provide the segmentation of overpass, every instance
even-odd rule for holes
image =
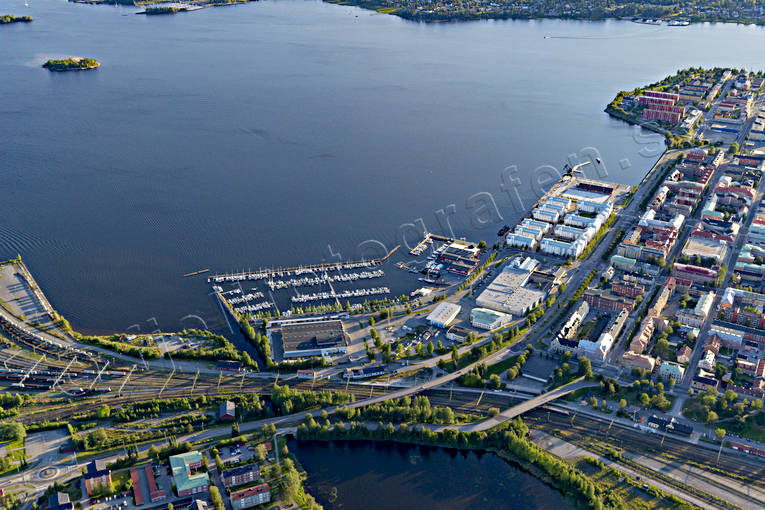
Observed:
[[[459,427],[460,430],[468,432],[488,430],[506,421],[511,420],[529,411],[566,395],[580,389],[599,386],[599,384],[591,381],[586,381],[583,376],[574,381],[545,393],[507,409],[496,416],[487,419],[479,422]]]

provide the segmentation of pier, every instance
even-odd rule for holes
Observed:
[[[446,243],[450,243],[458,241],[457,239],[426,232],[423,239],[413,248],[409,252],[409,254],[415,256],[419,256],[426,250],[428,245],[434,241],[438,241]]]
[[[208,283],[214,283],[235,282],[247,280],[256,280],[279,277],[299,276],[307,273],[326,272],[330,270],[356,269],[373,267],[381,264],[389,258],[399,249],[400,245],[397,245],[387,254],[383,257],[366,261],[337,262],[275,269],[274,268],[225,274],[217,274],[208,278]]]
[[[527,214],[529,214],[533,209],[537,207],[549,197],[557,194],[559,188],[568,184],[577,175],[583,175],[581,168],[591,164],[591,161],[580,163],[572,167],[568,163],[563,166],[564,173],[558,181],[534,203],[532,207],[528,210]]]
[[[184,278],[187,277],[193,276],[206,273],[210,271],[209,267],[208,269],[204,269],[188,273],[183,275]]]

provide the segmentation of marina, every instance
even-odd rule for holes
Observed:
[[[255,271],[244,271],[236,273],[222,274],[218,274],[210,277],[207,282],[214,283],[235,282],[249,280],[259,280],[280,277],[300,276],[306,274],[314,274],[318,272],[326,272],[332,270],[360,269],[374,267],[380,265],[393,255],[400,247],[398,244],[383,257],[377,259],[347,262],[325,263],[312,265],[273,269],[263,269]]]
[[[336,282],[351,282],[364,279],[381,278],[385,274],[383,270],[380,269],[371,271],[365,271],[358,273],[348,273],[329,276],[326,272],[320,276],[312,277],[295,278],[288,280],[268,280],[266,283],[271,290],[278,290],[292,287],[311,286],[331,283]]]
[[[429,246],[433,244],[433,241],[439,241],[445,243],[451,243],[458,240],[451,238],[428,232],[425,232],[423,239],[414,247],[410,250],[409,254],[415,256],[420,256],[426,251]]]
[[[258,291],[258,292],[246,294],[239,297],[228,299],[229,303],[234,304],[240,304],[240,303],[252,301],[256,299],[264,297],[263,293]]]
[[[345,298],[358,297],[386,294],[390,293],[390,289],[387,287],[375,287],[377,288],[359,289],[352,289],[339,292],[325,292],[309,294],[301,294],[291,297],[291,301],[294,303],[302,303],[323,300],[333,300]]]
[[[235,310],[240,313],[249,313],[256,312],[272,308],[274,304],[267,302],[262,302],[251,305],[240,306],[238,307],[234,307],[234,311]]]

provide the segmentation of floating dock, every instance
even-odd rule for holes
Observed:
[[[188,273],[183,275],[183,277],[188,277],[197,275],[209,272],[211,270],[208,268],[206,269],[204,269]]]

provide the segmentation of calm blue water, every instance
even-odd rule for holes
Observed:
[[[4,0],[2,11],[35,17],[35,23],[0,28],[0,258],[22,254],[57,309],[84,331],[121,330],[140,322],[142,329],[171,330],[200,323],[183,317],[195,313],[217,328],[223,323],[203,279],[182,279],[181,274],[204,268],[222,271],[261,266],[318,262],[334,253],[351,260],[360,256],[359,244],[371,239],[388,249],[402,241],[400,225],[418,220],[431,231],[442,231],[436,212],[454,203],[454,233],[491,240],[499,225],[515,220],[521,213],[500,186],[502,170],[516,164],[524,201],[533,200],[532,178],[550,179],[551,174],[533,171],[541,165],[560,166],[586,146],[598,149],[611,180],[636,184],[658,155],[655,140],[601,113],[617,90],[657,80],[681,67],[723,65],[762,68],[763,28],[726,25],[655,27],[622,22],[507,21],[425,25],[347,7],[298,0],[268,1],[165,17],[137,16],[132,8],[80,5],[57,0]],[[103,62],[99,71],[84,73],[50,73],[38,67],[47,58],[60,56],[91,56]],[[484,228],[467,206],[471,195],[490,192],[504,220]]]
[[[412,508],[423,510],[491,509],[508,508],[515,510],[562,510],[568,506],[560,494],[532,476],[510,465],[495,455],[450,449],[391,443],[379,443],[362,441],[306,442],[288,441],[288,448],[295,454],[308,475],[305,487],[327,510],[370,508],[378,510]]]

